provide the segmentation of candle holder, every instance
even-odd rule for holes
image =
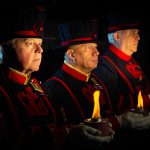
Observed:
[[[148,109],[141,108],[137,107],[136,109],[131,109],[132,112],[140,114],[143,114],[144,117],[149,115],[149,113]]]
[[[92,127],[100,130],[101,132],[101,136],[106,136],[110,135],[109,128],[111,128],[111,126],[108,121],[109,120],[98,118],[99,119],[88,118],[90,119],[86,119],[84,122],[84,124]]]

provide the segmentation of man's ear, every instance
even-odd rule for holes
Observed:
[[[116,33],[113,33],[113,38],[114,36],[115,41],[118,41],[119,37],[119,33],[118,32],[114,32]]]
[[[76,59],[74,57],[74,50],[70,48],[67,50],[67,54],[70,59],[72,60]]]

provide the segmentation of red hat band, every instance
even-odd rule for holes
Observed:
[[[93,38],[89,37],[85,37],[87,38],[80,38],[66,41],[64,41],[60,44],[63,46],[70,45],[74,45],[72,44],[76,43],[80,42],[78,43],[82,42],[93,41]]]

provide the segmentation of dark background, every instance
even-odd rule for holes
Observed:
[[[148,2],[143,1],[121,0],[65,0],[31,0],[21,1],[14,0],[12,1],[5,1],[0,7],[4,9],[3,13],[10,13],[9,8],[13,6],[15,8],[22,6],[26,7],[30,7],[32,5],[43,5],[46,9],[48,20],[47,30],[50,34],[58,39],[54,42],[46,41],[43,47],[48,52],[44,52],[42,62],[39,71],[33,74],[37,77],[42,81],[46,80],[49,77],[60,67],[63,62],[64,51],[60,49],[58,50],[52,50],[52,47],[59,44],[59,38],[57,34],[57,25],[62,22],[67,21],[74,20],[91,19],[95,18],[99,20],[99,26],[100,30],[99,35],[100,40],[104,42],[99,48],[99,51],[102,52],[106,47],[103,34],[101,34],[101,29],[103,32],[103,28],[105,28],[105,17],[107,13],[113,12],[119,11],[117,12],[124,11],[130,13],[134,12],[141,17],[142,21],[142,27],[140,31],[140,36],[141,38],[139,42],[138,52],[133,55],[142,67],[145,73],[150,79],[149,66],[150,61],[149,54],[149,32],[150,34],[149,11]]]

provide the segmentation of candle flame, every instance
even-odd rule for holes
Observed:
[[[100,91],[98,90],[96,90],[93,95],[94,99],[94,107],[92,117],[92,119],[99,119],[100,117],[100,106],[99,101]]]
[[[137,107],[140,108],[144,109],[143,108],[143,99],[141,93],[141,91],[139,91],[138,96],[138,103]]]

